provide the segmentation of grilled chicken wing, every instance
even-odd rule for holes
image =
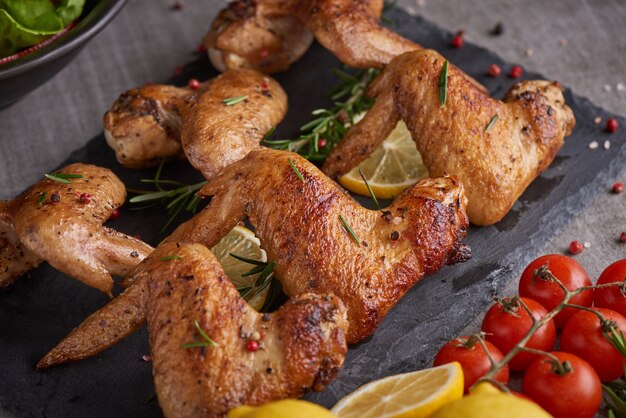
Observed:
[[[128,167],[144,167],[156,164],[165,159],[186,155],[192,165],[202,172],[206,178],[210,178],[227,165],[244,157],[251,149],[258,148],[263,136],[283,119],[287,109],[287,97],[280,85],[271,78],[251,70],[228,71],[204,84],[198,90],[162,85],[150,85],[124,93],[104,117],[105,135],[110,146],[115,150],[118,161]],[[244,97],[243,101],[230,105],[224,100]]]
[[[320,43],[345,64],[356,68],[381,67],[403,52],[419,49],[420,46],[381,26],[379,20],[383,6],[383,0],[239,0],[230,3],[218,16],[213,23],[205,41],[212,62],[217,69],[252,68],[269,73],[286,69],[302,55],[311,43],[309,30]],[[290,28],[297,28],[293,35]]]
[[[291,296],[309,293],[334,293],[346,304],[349,325],[347,343],[355,343],[369,336],[403,294],[426,274],[433,273],[444,265],[466,260],[470,255],[469,249],[460,242],[466,235],[468,223],[464,210],[466,203],[462,185],[452,177],[423,180],[399,196],[390,207],[382,211],[373,211],[363,208],[309,162],[296,154],[268,149],[252,151],[246,158],[228,167],[200,193],[213,196],[211,203],[190,221],[181,225],[166,241],[173,242],[201,243],[211,248],[242,219],[246,216],[254,226],[269,259],[276,262],[274,270],[286,293]],[[43,368],[92,356],[121,340],[138,328],[145,319],[146,289],[141,284],[143,274],[135,272],[126,278],[127,290],[86,320],[40,361],[38,367]],[[300,180],[290,161],[305,180]],[[351,237],[347,226],[356,234]]]
[[[229,409],[243,404],[254,405],[289,397],[299,397],[308,389],[321,390],[337,375],[347,350],[345,339],[347,324],[344,305],[333,295],[304,294],[291,299],[274,314],[259,314],[248,305],[231,283],[212,253],[200,244],[184,245],[169,243],[161,246],[136,269],[132,286],[103,309],[113,313],[112,305],[124,306],[138,318],[147,314],[153,361],[153,374],[160,405],[166,417],[223,417]],[[114,331],[127,332],[117,315],[96,315],[88,324],[94,341],[100,335],[112,335]],[[258,351],[247,350],[247,342],[258,339]],[[216,345],[210,345],[195,327],[194,321]],[[126,316],[126,325],[132,324],[132,314]],[[199,346],[186,348],[181,346],[194,343]],[[51,365],[43,359],[39,366]]]
[[[0,204],[0,224],[5,232],[0,237],[5,244],[4,249],[0,249],[0,271],[4,271],[0,285],[6,285],[42,260],[46,260],[55,268],[74,278],[111,296],[113,281],[110,274],[124,276],[154,249],[134,238],[102,226],[116,208],[123,204],[126,194],[124,185],[110,170],[92,165],[76,163],[67,166],[55,174],[62,177],[71,176],[66,183],[45,179],[33,186],[17,198]]]
[[[226,168],[223,173],[202,189],[199,194],[213,197],[210,203],[200,214],[178,228],[169,239],[173,241],[196,242],[212,247],[240,221],[247,217],[271,260],[276,261],[275,272],[288,296],[311,292],[334,293],[347,304],[349,324],[348,344],[355,343],[369,336],[404,293],[425,275],[436,271],[445,264],[465,260],[469,255],[469,249],[460,242],[466,236],[467,220],[464,209],[466,203],[462,185],[451,178],[425,179],[401,195],[384,211],[374,211],[363,208],[309,162],[295,153],[265,149],[251,152],[245,159]]]
[[[394,60],[371,86],[370,94],[376,97],[376,102],[361,122],[352,128],[337,147],[333,149],[322,170],[332,178],[344,174],[369,156],[401,119],[406,122],[429,173],[434,176],[454,174],[463,182],[469,200],[467,211],[470,221],[478,225],[489,225],[501,220],[530,183],[549,166],[563,143],[564,137],[570,134],[575,124],[573,113],[565,103],[561,87],[557,82],[539,81],[523,81],[515,84],[506,95],[503,101],[496,100],[474,86],[461,70],[451,65],[448,72],[446,103],[443,107],[440,102],[438,84],[445,58],[430,49],[403,54]]]
[[[26,248],[22,243],[17,235],[10,215],[8,202],[0,201],[0,290],[7,287],[24,274],[37,266],[42,260]]]

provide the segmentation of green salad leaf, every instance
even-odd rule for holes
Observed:
[[[85,0],[61,0],[57,6],[50,0],[0,0],[0,57],[11,55],[20,50],[36,44],[57,33],[62,30],[69,24],[80,16],[84,6]]]

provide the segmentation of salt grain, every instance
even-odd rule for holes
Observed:
[[[568,43],[569,42],[565,39],[560,39],[559,41],[559,45],[562,46],[566,46]]]
[[[598,116],[594,119],[594,123],[597,125],[601,123],[602,122],[602,118]]]
[[[597,141],[593,141],[589,144],[589,148],[593,150],[593,149],[597,149],[599,145]]]
[[[610,141],[608,140],[607,139],[604,143],[604,149],[607,150],[610,148]]]
[[[525,52],[526,56],[531,57],[534,55],[534,51],[530,48],[527,48]]]
[[[613,91],[612,90],[612,89],[611,85],[607,84],[606,83],[603,87],[604,91],[609,92]]]
[[[617,91],[626,91],[626,87],[623,83],[619,82],[621,83],[617,83],[616,87]]]
[[[584,245],[583,243],[584,248],[588,248],[587,249],[591,247],[591,243],[589,242],[584,242]]]

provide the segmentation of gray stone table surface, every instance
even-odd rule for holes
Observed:
[[[44,173],[55,168],[72,152],[102,131],[101,116],[121,92],[149,81],[161,81],[169,78],[177,66],[193,60],[196,47],[216,12],[225,2],[220,0],[186,0],[182,10],[172,11],[173,0],[130,0],[118,17],[88,45],[79,57],[48,83],[11,107],[0,110],[0,199],[10,198],[29,186]],[[623,33],[626,20],[626,0],[399,0],[399,6],[452,30],[464,30],[466,40],[493,50],[505,59],[558,80],[602,107],[626,116],[626,38]],[[595,202],[572,221],[565,230],[542,248],[536,248],[536,256],[548,252],[563,252],[572,239],[592,244],[577,258],[595,278],[608,263],[625,256],[625,247],[617,243],[618,234],[626,228],[625,195],[612,195],[602,192]],[[500,37],[489,36],[489,31],[498,21],[503,23],[506,32]],[[468,318],[468,328],[476,327],[476,322]],[[617,180],[626,180],[624,171]]]

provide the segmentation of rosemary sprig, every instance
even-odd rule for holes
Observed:
[[[489,131],[498,119],[498,114],[495,114],[490,121],[486,127],[484,131],[485,133]]]
[[[198,333],[202,337],[203,341],[192,342],[181,345],[181,348],[185,348],[187,349],[192,348],[212,346],[212,347],[216,347],[219,345],[211,339],[201,327],[197,319],[193,321],[194,325]]]
[[[367,89],[381,70],[370,68],[351,73],[337,69],[333,70],[334,75],[341,81],[330,93],[335,105],[326,109],[317,109],[312,112],[313,119],[300,127],[301,134],[297,139],[275,140],[267,140],[267,134],[262,143],[266,146],[272,148],[297,152],[309,160],[318,161],[324,160],[333,148],[343,137],[349,128],[354,125],[355,116],[369,109],[375,101],[365,95]]]
[[[150,191],[146,190],[128,189],[137,195],[128,200],[131,204],[148,203],[148,205],[136,209],[142,209],[150,206],[155,203],[167,203],[168,217],[160,232],[162,233],[171,225],[174,220],[184,209],[195,214],[201,200],[194,194],[200,189],[207,184],[207,180],[194,184],[187,184],[177,181],[161,179],[161,175],[164,163],[162,162],[159,166],[153,179],[140,179],[141,183],[151,184],[157,189]]]
[[[611,382],[602,385],[605,393],[605,401],[609,408],[609,415],[618,418],[626,418],[626,377],[623,375],[621,379]],[[625,366],[624,371],[626,376],[626,368]]]
[[[448,74],[448,62],[449,61],[445,60],[442,68],[440,76],[438,85],[439,89],[439,97],[440,103],[442,107],[446,105],[447,96]]]
[[[248,96],[246,95],[242,96],[240,96],[228,98],[223,100],[222,102],[227,106],[231,106],[244,101],[248,99]]]
[[[306,183],[305,179],[304,178],[300,172],[291,159],[288,159],[288,161],[291,167],[299,179],[304,183]]]
[[[338,215],[343,225],[346,230],[351,236],[355,242],[359,245],[361,245],[361,243],[357,235],[356,234],[342,215]]]
[[[47,194],[46,192],[42,192],[39,197],[37,203],[38,207],[41,207],[47,196]]]
[[[160,258],[159,260],[162,261],[169,261],[173,260],[180,259],[183,257],[179,255],[171,255],[169,256],[165,256]]]
[[[609,326],[609,331],[603,332],[604,337],[608,340],[611,345],[626,359],[626,337],[622,330],[618,329],[616,325]]]
[[[358,169],[359,173],[361,177],[365,184],[370,196],[374,202],[377,209],[377,210],[381,210],[381,208],[378,202],[376,197],[373,192],[367,180],[362,172],[360,168]]]
[[[57,173],[53,173],[51,174],[47,173],[43,176],[51,180],[64,184],[71,184],[71,181],[68,179],[79,179],[84,177],[83,175],[77,174]]]
[[[230,256],[236,259],[255,266],[247,272],[241,274],[242,277],[246,277],[258,274],[258,275],[253,284],[249,286],[238,287],[237,289],[245,300],[250,300],[257,294],[263,291],[265,288],[274,284],[274,273],[275,261],[269,262],[264,262],[257,260],[247,258],[233,253],[229,253]],[[262,310],[267,308],[271,303],[266,300]],[[272,296],[276,292],[271,292]]]

